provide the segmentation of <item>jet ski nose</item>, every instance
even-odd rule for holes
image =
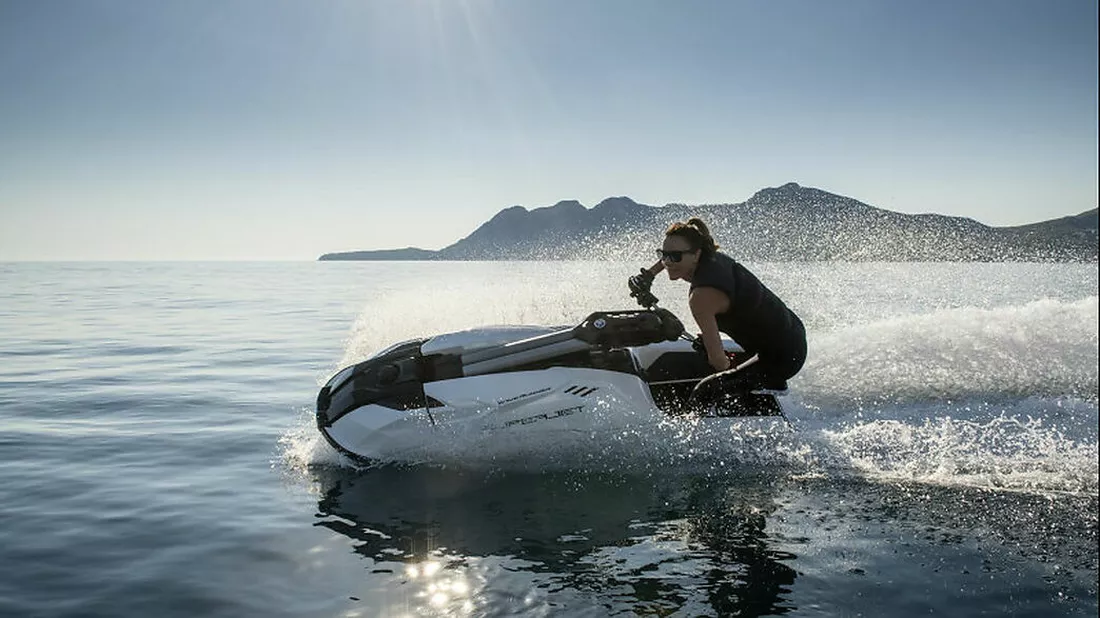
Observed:
[[[328,418],[328,411],[331,405],[331,393],[330,386],[326,385],[320,391],[318,395],[316,407],[316,418],[318,427],[322,428],[330,424]]]

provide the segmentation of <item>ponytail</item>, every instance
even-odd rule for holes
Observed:
[[[696,217],[691,217],[685,222],[675,222],[666,230],[666,237],[676,235],[682,237],[690,243],[694,250],[701,250],[701,258],[712,257],[719,248],[707,226],[702,220]]]
[[[695,228],[699,231],[701,240],[700,247],[707,256],[711,256],[719,250],[719,245],[714,241],[713,237],[706,224],[700,219],[696,217],[692,217],[687,220],[687,224]]]

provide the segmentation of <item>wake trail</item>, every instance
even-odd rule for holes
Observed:
[[[991,309],[961,308],[884,320],[811,336],[808,365],[791,383],[804,400],[822,406],[847,407],[886,402],[894,404],[919,401],[1032,396],[1080,398],[1093,401],[1097,400],[1098,350],[1098,300],[1095,296],[1078,301],[1041,300],[1024,305]]]

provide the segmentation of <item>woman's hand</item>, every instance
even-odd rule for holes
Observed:
[[[633,295],[645,292],[649,292],[655,276],[649,270],[642,268],[638,274],[631,276],[628,280],[628,286]]]
[[[714,370],[716,372],[721,372],[733,368],[730,358],[724,353],[719,340],[719,353],[713,355],[708,348],[708,362]]]
[[[650,291],[654,278],[653,274],[642,267],[639,274],[632,276],[628,279],[628,287],[630,290],[630,296],[636,299],[639,305],[648,308],[655,306],[658,300]]]

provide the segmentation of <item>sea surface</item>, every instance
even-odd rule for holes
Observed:
[[[0,616],[38,617],[307,616],[1097,616],[1098,557],[1098,270],[1096,264],[749,264],[807,323],[810,357],[784,402],[790,425],[771,419],[717,431],[700,419],[660,427],[661,440],[629,441],[632,436],[592,435],[562,449],[487,443],[361,470],[344,460],[319,437],[311,414],[317,390],[336,370],[398,340],[490,324],[572,325],[593,310],[631,308],[624,281],[639,265],[607,262],[365,263],[122,263],[0,263]],[[654,292],[691,327],[684,284],[660,280]]]

